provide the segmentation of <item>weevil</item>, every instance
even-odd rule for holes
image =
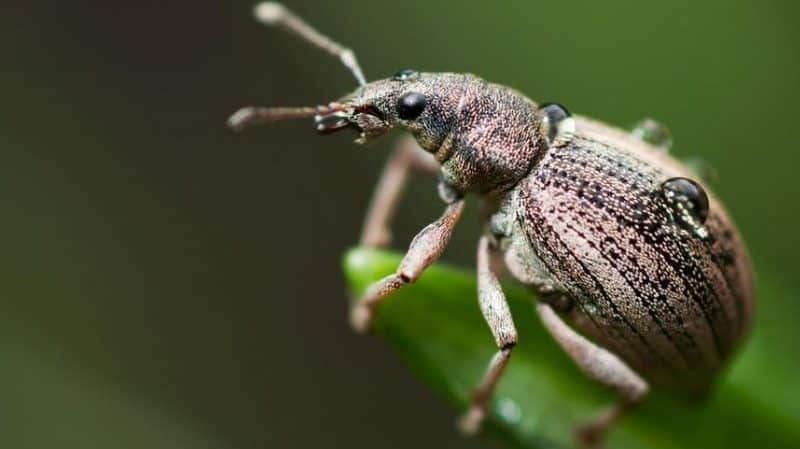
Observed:
[[[419,172],[438,176],[438,194],[445,204],[444,214],[415,235],[397,271],[369,287],[350,312],[354,330],[366,332],[385,297],[417,280],[441,256],[461,215],[468,195],[481,197],[485,209],[483,232],[477,244],[478,305],[498,346],[482,380],[478,378],[471,403],[460,421],[462,430],[474,434],[485,418],[490,397],[512,355],[519,338],[498,278],[501,268],[536,293],[536,310],[546,330],[588,377],[616,391],[621,399],[575,430],[583,447],[599,447],[607,430],[646,397],[652,385],[686,397],[704,397],[748,332],[754,314],[755,298],[752,271],[743,240],[721,202],[693,172],[665,151],[672,141],[664,127],[647,119],[630,132],[576,115],[557,103],[536,103],[517,91],[468,74],[401,71],[389,78],[367,83],[352,51],[317,31],[282,5],[268,1],[255,6],[255,17],[263,23],[283,27],[336,57],[353,73],[359,85],[354,92],[324,106],[283,108],[246,107],[231,116],[228,123],[234,130],[291,118],[312,118],[317,132],[327,134],[347,129],[357,131],[357,143],[367,143],[396,128],[407,132],[388,161],[375,192],[362,231],[361,244],[370,247],[387,247],[391,239],[389,223],[410,173]]]

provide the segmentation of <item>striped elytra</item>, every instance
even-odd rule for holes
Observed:
[[[527,177],[518,186],[517,215],[534,250],[562,289],[578,303],[568,317],[575,326],[602,345],[611,349],[638,371],[655,383],[694,395],[703,395],[748,328],[752,317],[754,295],[748,258],[735,227],[722,206],[704,186],[668,155],[623,133],[583,119],[584,126],[568,144],[551,148]],[[678,183],[695,185],[708,200],[701,225],[709,232],[707,238],[701,238],[675,215],[663,192],[665,183],[673,179],[686,180]]]

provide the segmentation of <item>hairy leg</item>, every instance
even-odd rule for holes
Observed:
[[[600,383],[615,390],[622,397],[622,402],[614,405],[603,411],[594,419],[577,430],[576,435],[582,445],[589,448],[601,447],[603,438],[608,429],[612,426],[628,411],[641,401],[648,393],[649,385],[617,356],[580,335],[563,321],[550,304],[540,301],[537,305],[537,311],[545,327],[564,350],[587,376]]]
[[[478,285],[478,297],[481,311],[491,331],[499,350],[490,361],[483,379],[473,392],[472,401],[468,410],[459,422],[459,426],[464,433],[473,434],[478,431],[486,415],[489,401],[494,388],[501,378],[510,358],[512,350],[518,340],[517,332],[513,322],[512,316],[500,284],[496,276],[491,270],[491,251],[488,237],[484,236],[479,240],[477,259]]]
[[[459,199],[448,205],[442,216],[419,232],[412,241],[408,250],[396,272],[372,284],[358,301],[351,313],[351,324],[356,331],[362,333],[368,331],[375,314],[378,304],[389,295],[406,285],[414,282],[421,276],[425,269],[435,262],[445,249],[450,239],[452,232],[462,213],[464,206],[464,199]]]

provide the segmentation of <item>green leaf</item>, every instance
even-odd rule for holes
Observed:
[[[608,446],[615,449],[674,448],[800,448],[800,383],[796,379],[797,362],[770,351],[773,343],[768,333],[757,332],[709,401],[699,406],[692,406],[655,391],[646,402],[610,433]],[[490,331],[482,319],[477,303],[474,274],[440,264],[430,268],[417,283],[403,289],[382,303],[375,324],[376,333],[386,340],[415,373],[462,412],[466,407],[471,390],[481,378],[487,363],[496,350]],[[504,287],[520,336],[505,376],[497,387],[488,421],[485,426],[486,434],[505,443],[507,447],[528,448],[572,448],[571,428],[587,420],[616,398],[609,392],[585,378],[541,326],[534,310],[533,294],[510,281]],[[361,293],[368,285],[395,270],[401,257],[394,253],[357,248],[345,256],[345,269],[351,289]],[[761,282],[762,297],[766,289]]]

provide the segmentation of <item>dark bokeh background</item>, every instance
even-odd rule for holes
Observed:
[[[330,101],[353,88],[355,83],[336,62],[288,35],[258,26],[250,17],[251,1],[198,1],[6,2],[0,9],[0,88],[3,114],[0,123],[0,291],[3,307],[0,323],[0,446],[19,448],[237,448],[292,447],[405,448],[411,445],[481,447],[487,443],[459,439],[451,426],[456,413],[431,395],[378,340],[353,337],[346,324],[345,288],[339,266],[342,252],[356,241],[367,199],[391,143],[385,140],[366,148],[353,147],[348,136],[317,137],[307,123],[288,123],[235,136],[222,126],[227,115],[241,104],[300,105]],[[679,155],[699,155],[712,162],[721,177],[715,185],[745,233],[760,274],[792,292],[800,287],[796,258],[799,239],[796,106],[800,101],[800,14],[794,1],[686,1],[649,5],[634,0],[598,2],[503,2],[353,1],[288,3],[311,22],[356,49],[369,78],[384,77],[407,65],[425,71],[468,71],[517,88],[539,101],[557,100],[575,111],[624,126],[649,115],[671,126]],[[397,220],[398,248],[441,210],[430,180],[413,186]],[[477,222],[467,219],[445,258],[471,265]],[[800,312],[796,298],[785,298],[786,313]]]

